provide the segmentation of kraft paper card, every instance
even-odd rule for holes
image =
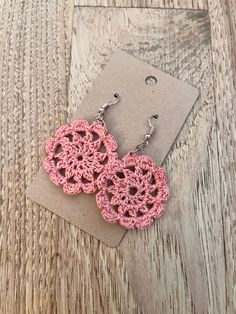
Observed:
[[[123,52],[119,52],[111,57],[110,61],[106,66],[83,101],[78,107],[78,110],[74,113],[73,120],[80,119],[86,119],[92,122],[100,107],[106,102],[113,99],[113,94],[118,93],[121,97],[121,101],[107,110],[105,114],[105,121],[108,131],[117,139],[119,157],[123,156],[131,150],[138,144],[149,129],[147,120],[152,114],[156,113],[160,116],[155,124],[156,128],[149,145],[141,153],[152,157],[157,165],[161,165],[181,129],[199,94],[197,89]],[[100,240],[109,246],[114,247],[118,245],[127,230],[116,224],[110,224],[104,221],[100,213],[100,209],[96,205],[95,194],[86,194],[82,193],[76,196],[69,196],[64,194],[61,187],[57,187],[51,182],[47,173],[41,168],[27,191],[27,196],[31,199]]]

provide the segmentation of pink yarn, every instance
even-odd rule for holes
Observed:
[[[105,166],[114,162],[117,158],[116,150],[118,145],[112,135],[108,134],[105,126],[95,120],[91,125],[85,120],[77,120],[68,125],[61,126],[56,132],[55,137],[48,140],[45,146],[47,156],[43,163],[45,170],[50,174],[50,178],[57,186],[62,185],[65,193],[70,195],[74,195],[83,191],[86,193],[94,193],[97,189],[97,176],[103,171]]]
[[[159,218],[163,213],[165,208],[163,202],[168,199],[169,193],[166,175],[162,168],[156,167],[152,159],[146,156],[137,155],[133,153],[129,153],[128,155],[124,156],[122,160],[115,160],[113,163],[109,164],[104,173],[99,176],[97,183],[99,191],[96,196],[97,205],[102,209],[102,214],[105,220],[111,223],[117,222],[127,229],[135,227],[141,229],[148,227],[152,223],[154,218]]]

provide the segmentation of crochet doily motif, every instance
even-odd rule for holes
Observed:
[[[121,160],[117,160],[106,169],[105,172],[100,175],[97,182],[99,190],[100,190],[96,196],[97,205],[102,209],[102,214],[105,220],[111,223],[117,222],[127,229],[136,227],[142,229],[147,227],[152,223],[154,218],[160,217],[165,208],[164,203],[168,198],[169,193],[166,175],[162,168],[156,167],[153,160],[146,156],[142,156],[130,153]]]
[[[62,185],[65,193],[70,195],[74,195],[81,192],[90,193],[96,192],[97,188],[97,177],[103,170],[105,166],[117,159],[116,148],[117,150],[117,144],[112,135],[108,134],[105,126],[98,122],[94,121],[91,125],[85,120],[77,120],[68,125],[61,126],[55,133],[55,137],[48,140],[45,146],[47,156],[43,163],[45,170],[50,174],[50,178],[57,186]]]

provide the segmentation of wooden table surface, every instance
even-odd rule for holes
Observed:
[[[19,0],[1,0],[0,5],[0,127],[1,136],[0,167],[1,174],[0,251],[0,314],[37,313],[76,313],[80,314],[107,313],[183,314],[198,313],[231,314],[236,313],[236,124],[235,108],[236,90],[235,84],[236,64],[236,2],[232,0],[77,0],[51,0],[41,1]],[[115,49],[121,49],[199,88],[201,95],[163,166],[167,169],[172,195],[166,214],[149,229],[143,232],[130,231],[117,248],[111,249],[77,228],[26,198],[25,191],[37,172],[42,162],[44,142],[59,125],[66,123]]]

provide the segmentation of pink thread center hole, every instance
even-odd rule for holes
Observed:
[[[112,186],[114,185],[113,181],[109,179],[108,179],[107,183],[107,187]]]
[[[107,194],[108,199],[111,201],[113,194],[109,192]]]
[[[57,165],[57,163],[61,160],[58,158],[53,158],[55,165]]]
[[[125,176],[123,172],[116,172],[116,176],[120,178],[121,179],[125,178]]]
[[[102,142],[99,148],[99,152],[104,153],[106,152],[106,148],[104,144]]]
[[[131,170],[129,171],[135,172],[135,167],[133,166],[127,166],[126,169]]]
[[[90,182],[90,181],[86,179],[86,178],[82,176],[82,179],[81,180],[83,184],[91,183]]]
[[[142,169],[142,174],[145,175],[148,173],[148,170]]]
[[[118,208],[120,207],[117,205],[115,205],[114,204],[113,209],[116,213],[119,213]]]
[[[129,194],[131,195],[135,195],[137,192],[138,191],[136,187],[131,187],[129,190]]]
[[[151,204],[147,203],[146,206],[149,210],[150,209],[153,207],[153,204]]]
[[[82,137],[85,137],[86,136],[86,132],[84,131],[80,131],[76,132]]]
[[[57,145],[55,152],[56,153],[58,154],[59,153],[63,151],[62,147],[59,143],[59,145]]]
[[[127,210],[124,214],[125,217],[130,217],[130,215],[128,211]]]
[[[94,178],[97,179],[99,175],[99,173],[95,172],[94,173]]]
[[[136,217],[139,217],[143,216],[143,213],[139,211],[138,211],[136,215],[138,216]]]
[[[68,134],[66,137],[68,138],[71,143],[73,140],[73,135],[72,134]]]
[[[154,191],[150,193],[153,197],[157,196],[158,190],[156,188]]]
[[[153,175],[151,177],[150,184],[153,185],[157,182],[156,181]]]
[[[59,174],[60,172],[61,176],[65,177],[65,168],[61,168],[60,170],[59,168]]]
[[[99,139],[99,136],[96,132],[92,132],[92,137],[93,135],[92,141],[95,141]]]
[[[102,162],[101,160],[100,164],[105,165],[108,163],[108,156],[106,156],[106,157]]]
[[[73,177],[72,177],[68,179],[67,178],[67,182],[72,184],[76,184],[78,182],[75,181]]]

